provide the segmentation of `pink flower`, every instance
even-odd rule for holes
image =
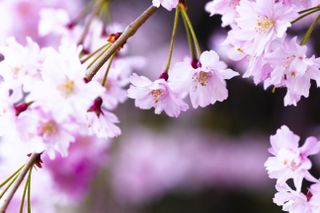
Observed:
[[[168,83],[162,78],[157,80],[153,82],[147,78],[143,76],[139,76],[135,74],[133,74],[130,79],[130,81],[132,84],[128,90],[128,97],[134,99],[135,99],[135,103],[136,107],[143,109],[151,109],[153,106],[155,109],[155,113],[160,114],[163,110],[169,117],[178,117],[181,111],[185,111],[188,109],[188,105],[178,96],[178,94],[173,91]]]
[[[292,8],[276,2],[272,0],[265,1],[265,0],[250,1],[246,0],[242,0],[237,8],[239,15],[236,19],[236,27],[232,28],[233,34],[238,38],[235,40],[241,41],[247,44],[243,47],[243,51],[252,56],[258,56],[262,54],[268,46],[273,39],[277,38],[281,38],[285,35],[287,28],[291,26],[290,20],[291,22],[297,15],[296,11]]]
[[[225,27],[225,26],[234,24],[236,18],[238,13],[237,14],[236,7],[240,4],[240,0],[213,0],[209,2],[208,2],[205,7],[205,10],[210,13],[210,16],[212,16],[216,14],[222,15],[221,20],[222,18],[222,26]]]
[[[26,90],[28,87],[26,79],[32,79],[38,74],[38,70],[40,65],[40,49],[37,43],[36,43],[30,38],[26,38],[27,44],[24,46],[17,42],[14,37],[12,37],[7,40],[5,45],[0,47],[0,51],[4,58],[0,63],[0,74],[3,79],[6,86],[15,91],[18,92],[22,90],[22,85]]]
[[[39,105],[61,117],[66,117],[71,115],[84,118],[88,108],[90,107],[94,99],[103,93],[103,87],[98,82],[94,81],[87,83],[84,82],[85,73],[86,67],[81,64],[78,56],[79,52],[75,46],[65,45],[60,46],[60,52],[55,51],[53,48],[48,48],[43,50],[44,60],[42,67],[43,71],[41,73],[42,81],[35,82],[28,97],[30,101],[35,101],[35,104]]]
[[[40,153],[44,151],[48,154],[51,159],[55,158],[57,152],[64,157],[68,155],[68,150],[70,143],[74,141],[73,131],[76,127],[75,123],[65,119],[61,120],[54,115],[48,112],[44,112],[41,108],[38,108],[22,113],[20,117],[24,118],[27,122],[27,125],[21,125],[18,127],[19,133],[21,140],[29,144],[31,152],[35,152]]]
[[[193,68],[190,63],[186,62],[182,62],[175,64],[171,72],[169,79],[170,84],[172,84],[174,89],[184,95],[187,93],[189,93],[192,105],[194,108],[201,107],[205,107],[218,101],[224,101],[228,96],[228,91],[226,87],[226,83],[225,79],[230,79],[239,74],[231,69],[228,69],[225,63],[219,60],[219,57],[217,53],[213,51],[206,51],[201,54],[199,67]]]
[[[292,178],[295,186],[298,191],[300,191],[303,178],[305,178],[310,181],[314,182],[317,180],[307,171],[311,168],[312,164],[307,156],[317,154],[320,150],[320,144],[318,140],[314,137],[308,137],[302,147],[299,147],[299,136],[295,135],[287,126],[283,126],[279,129],[278,129],[276,134],[270,137],[270,141],[272,146],[269,151],[273,156],[268,158],[265,164],[267,170],[270,178],[275,178],[279,184],[284,184],[287,180]]]
[[[264,82],[265,89],[271,85],[275,87],[287,87],[287,93],[284,100],[285,106],[290,105],[296,105],[302,96],[307,97],[309,96],[309,91],[311,84],[310,80],[315,80],[319,88],[320,84],[320,74],[318,60],[313,56],[308,59],[306,55],[307,51],[307,46],[302,46],[297,43],[297,38],[295,37],[289,41],[283,41],[276,47],[273,51],[266,53],[264,57],[265,63],[271,66],[272,70],[268,78]]]
[[[160,5],[162,6],[169,11],[170,11],[174,8],[176,8],[179,2],[179,0],[152,0],[152,2],[153,6],[158,7],[160,7]]]
[[[86,115],[86,122],[88,130],[88,134],[94,136],[98,136],[96,137],[106,139],[110,138],[113,138],[120,135],[122,133],[121,132],[120,128],[115,125],[115,123],[119,123],[117,116],[112,113],[107,111],[102,108],[103,101],[101,97],[97,97],[99,98],[96,98],[93,104],[88,110],[88,111]]]
[[[282,210],[285,211],[292,213],[312,213],[311,206],[308,202],[308,198],[302,192],[293,190],[285,183],[281,185],[279,184],[276,185],[277,192],[278,191],[273,199],[273,202],[279,206],[283,206]]]

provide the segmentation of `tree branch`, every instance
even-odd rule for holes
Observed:
[[[28,172],[33,166],[38,159],[40,158],[41,154],[42,153],[33,153],[30,158],[29,160],[21,171],[17,179],[13,185],[11,189],[8,193],[0,209],[0,213],[5,213],[5,212],[11,201],[13,197],[17,190],[20,186]]]
[[[92,80],[92,79],[99,70],[118,49],[122,47],[130,37],[132,37],[136,32],[148,19],[150,17],[155,13],[158,8],[153,6],[151,6],[143,12],[139,17],[130,24],[127,27],[120,37],[113,43],[110,47],[97,62],[96,64],[89,69],[89,73],[87,74],[86,78],[88,81]]]

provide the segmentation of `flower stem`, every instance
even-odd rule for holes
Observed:
[[[116,54],[115,52],[111,57],[109,61],[109,63],[104,75],[103,79],[101,85],[102,83],[103,88],[105,84],[107,79],[107,76],[111,67],[113,60]]]
[[[91,24],[95,17],[95,16],[99,14],[100,10],[100,4],[101,4],[99,0],[98,2],[94,7],[91,13],[90,14],[88,19],[83,28],[83,30],[80,38],[78,42],[79,45],[83,45],[89,31]]]
[[[320,5],[317,6],[303,10],[298,12],[300,14],[302,14],[310,11],[316,9],[320,9]]]
[[[95,65],[90,68],[86,78],[88,81],[92,80],[92,79],[99,70],[108,60],[119,48],[124,45],[129,38],[133,36],[140,27],[157,11],[158,7],[151,6],[143,12],[139,17],[130,24],[128,25],[126,29],[121,35],[110,47],[97,62]]]
[[[320,15],[317,16],[317,17],[309,28],[305,35],[303,39],[301,40],[300,45],[305,45],[308,41],[316,25],[320,18]]]
[[[186,11],[186,8],[182,5],[181,7],[180,5],[182,15],[186,22],[189,29],[194,43],[196,48],[197,54],[197,55],[200,59],[201,51],[201,49],[195,32],[191,22]]]
[[[172,57],[175,41],[177,29],[178,24],[179,20],[179,15],[180,11],[179,7],[177,7],[175,13],[174,24],[171,38],[171,42],[170,47],[168,60],[165,70],[165,71],[167,74],[170,68]]]
[[[196,57],[195,49],[191,34],[185,19],[183,17],[183,20],[185,28],[187,35],[187,37],[189,45],[191,56],[192,59],[195,59]]]
[[[2,205],[0,208],[0,213],[5,213],[7,208],[11,201],[15,193],[20,186],[25,177],[30,169],[40,157],[41,155],[41,153],[33,153],[30,158],[28,162],[25,165],[18,176],[14,178],[16,179],[9,184],[13,185],[11,191],[10,190]]]
[[[28,179],[28,183],[27,196],[27,209],[28,211],[26,212],[31,213],[31,179],[32,171],[33,167],[31,167],[29,171]]]
[[[91,62],[90,63],[88,66],[89,69],[91,66],[93,66],[94,63],[100,58],[101,58],[104,53],[109,49],[110,45],[110,43],[108,43],[109,45],[106,45],[103,51]]]
[[[30,173],[31,174],[32,167],[31,167],[28,174],[28,178],[25,184],[22,197],[20,205],[20,211],[18,212],[23,213],[25,199],[29,185],[31,177]]]
[[[3,182],[0,184],[0,188],[1,188],[5,185],[13,178],[21,171],[24,165],[23,165],[9,177]]]
[[[89,60],[91,58],[98,53],[103,49],[111,45],[110,43],[106,43],[108,44],[104,44],[104,45],[100,47],[92,53],[82,60],[81,61],[82,64]]]
[[[309,12],[306,13],[302,15],[295,19],[296,20],[291,21],[291,24],[293,24],[302,19],[305,17],[306,17],[318,11],[320,11],[320,7],[318,7],[314,9],[309,11]]]

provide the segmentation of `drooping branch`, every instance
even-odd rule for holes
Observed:
[[[151,6],[143,12],[139,17],[130,24],[129,24],[125,30],[121,35],[110,47],[96,63],[90,68],[86,78],[88,81],[92,80],[92,79],[103,65],[107,62],[110,57],[124,45],[129,38],[133,36],[140,27],[155,13],[158,8],[153,6]]]
[[[21,171],[17,179],[14,183],[11,189],[8,193],[4,200],[3,204],[0,209],[0,213],[5,213],[7,208],[9,205],[13,197],[17,190],[20,186],[28,172],[35,164],[39,159],[41,155],[41,153],[33,153],[30,157],[30,159],[29,160]]]

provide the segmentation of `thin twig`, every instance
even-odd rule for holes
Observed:
[[[88,81],[92,80],[92,79],[99,70],[118,49],[124,45],[129,38],[133,36],[136,32],[148,19],[150,17],[156,12],[157,8],[158,7],[151,6],[143,12],[137,19],[130,24],[128,26],[124,32],[121,35],[110,47],[104,54],[97,62],[95,65],[90,68],[86,78]]]
[[[33,153],[30,158],[29,160],[21,171],[17,179],[13,185],[11,189],[8,193],[7,196],[4,201],[3,204],[0,209],[0,213],[5,213],[5,212],[13,197],[15,193],[20,186],[28,172],[35,163],[40,157],[41,154],[39,153]]]

